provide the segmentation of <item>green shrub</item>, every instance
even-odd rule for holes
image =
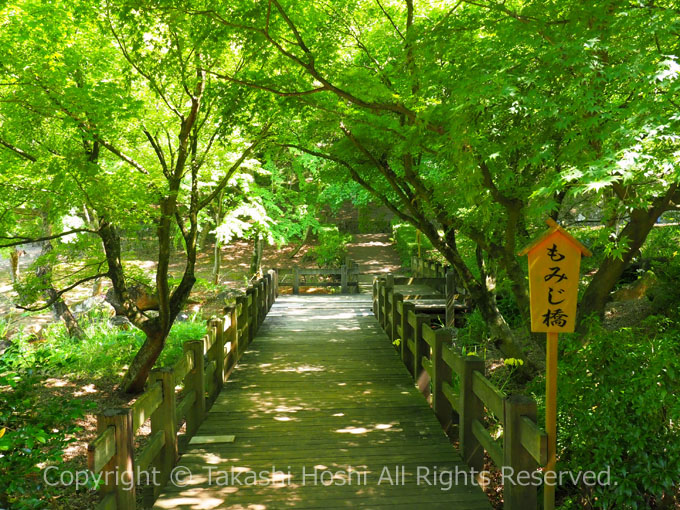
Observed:
[[[46,502],[57,489],[44,484],[42,468],[62,463],[62,452],[81,430],[75,421],[91,411],[94,403],[54,396],[43,386],[47,377],[83,377],[89,380],[99,377],[107,377],[116,380],[144,341],[144,335],[138,330],[121,331],[108,325],[107,318],[93,311],[80,319],[88,338],[80,342],[69,337],[62,323],[51,324],[45,332],[46,341],[30,343],[27,337],[20,337],[0,358],[0,483],[0,508],[11,508],[15,510],[34,510],[47,508]],[[175,322],[157,365],[161,366],[173,364],[182,355],[182,345],[186,340],[199,339],[206,334],[205,321]]]
[[[416,235],[417,230],[414,226],[404,223],[394,223],[392,226],[392,233],[395,244],[403,265],[410,268],[411,262],[411,257],[418,254],[418,247]],[[433,249],[433,246],[424,234],[421,238],[421,254],[424,256],[427,251]]]
[[[26,364],[41,364],[42,369],[53,375],[71,374],[88,378],[97,377],[119,377],[125,365],[129,363],[144,342],[145,336],[140,330],[132,327],[126,331],[110,325],[107,317],[93,310],[85,316],[81,316],[80,323],[88,337],[81,341],[70,338],[62,322],[50,324],[44,334],[46,341],[32,344],[26,336],[19,337],[16,341],[17,347]],[[183,343],[188,340],[196,340],[202,338],[207,331],[205,321],[196,316],[189,321],[175,322],[157,364],[159,366],[171,364],[181,356]]]
[[[610,468],[610,485],[589,487],[583,485],[565,487],[568,493],[561,509],[599,508],[618,509],[672,508],[680,482],[680,402],[677,396],[680,389],[680,346],[677,341],[680,331],[680,326],[664,318],[650,317],[638,329],[625,328],[615,332],[606,331],[597,324],[592,326],[585,345],[574,335],[566,335],[562,341],[564,352],[561,356],[559,381],[558,440],[559,470],[576,472],[591,470],[598,472]],[[537,399],[543,399],[544,381],[538,380],[532,384]]]
[[[485,357],[484,353],[488,343],[489,334],[488,327],[479,310],[475,308],[472,312],[466,314],[464,327],[457,330],[456,344],[464,354],[472,353],[481,357]]]
[[[0,507],[21,510],[45,508],[45,503],[54,489],[44,483],[41,469],[48,465],[60,465],[65,447],[75,440],[74,435],[82,431],[74,422],[92,410],[93,404],[76,399],[51,398],[49,394],[40,397],[37,391],[49,372],[51,360],[40,350],[38,355],[25,356],[15,347],[11,347],[0,359],[0,390],[2,394],[0,405]]]
[[[321,227],[318,231],[318,245],[313,250],[314,255],[319,266],[322,267],[338,267],[343,264],[347,253],[346,245],[351,241],[351,234],[341,234],[336,226],[331,227]]]

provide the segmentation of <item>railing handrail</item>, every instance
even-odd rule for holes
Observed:
[[[225,316],[208,320],[208,333],[201,339],[184,342],[184,355],[171,366],[152,370],[146,389],[131,406],[124,408],[108,409],[97,415],[98,435],[88,446],[88,467],[93,473],[114,472],[115,476],[103,476],[100,488],[102,499],[96,510],[133,510],[136,506],[135,483],[137,470],[145,471],[153,464],[161,474],[153,494],[154,500],[167,481],[178,458],[178,424],[186,417],[186,437],[192,437],[205,417],[207,410],[207,400],[211,402],[216,398],[230,372],[236,364],[278,295],[278,273],[271,270],[248,287],[246,295],[238,298],[235,305],[225,308]],[[151,436],[145,447],[134,455],[134,436],[149,417],[151,421]],[[175,386],[184,382],[184,397],[178,404]]]
[[[416,313],[415,303],[404,300],[403,294],[394,291],[394,284],[401,281],[392,275],[374,278],[373,291],[373,310],[381,326],[393,343],[398,339],[401,358],[417,382],[424,371],[429,375],[432,383],[432,407],[445,430],[458,415],[458,434],[463,458],[479,475],[485,466],[483,452],[487,451],[494,463],[499,467],[510,466],[516,473],[522,471],[532,472],[547,462],[547,435],[536,422],[536,401],[523,395],[508,395],[496,387],[485,375],[484,361],[476,356],[463,356],[450,345],[451,335],[446,329],[432,330],[429,316]],[[506,510],[537,508],[537,486],[507,483],[504,489],[504,502]],[[483,424],[488,413],[492,413],[503,427],[502,442],[492,436]],[[459,382],[454,390],[454,376]]]

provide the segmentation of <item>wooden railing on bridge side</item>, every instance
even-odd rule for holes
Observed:
[[[411,258],[411,271],[415,277],[421,277],[444,278],[451,268],[438,262],[425,259],[414,255]]]
[[[154,480],[152,496],[154,500],[168,481],[170,474],[178,459],[179,441],[178,429],[184,418],[186,422],[185,440],[192,437],[205,417],[207,410],[219,393],[228,376],[253,338],[278,295],[278,274],[272,270],[248,287],[245,296],[238,297],[234,306],[225,308],[225,316],[208,320],[208,333],[203,339],[184,342],[184,354],[173,366],[152,370],[146,390],[130,407],[107,410],[97,416],[98,435],[88,446],[88,467],[95,474],[103,473],[99,490],[103,498],[95,510],[134,510],[136,506],[136,483],[139,477],[146,482],[150,477],[140,477],[139,473],[149,473],[152,467],[159,476]],[[139,428],[150,418],[151,433],[146,445],[135,453],[134,444]],[[179,402],[174,388],[184,383],[183,398]]]
[[[536,423],[536,401],[523,395],[508,395],[494,386],[485,376],[485,361],[475,356],[463,356],[454,349],[450,330],[444,329],[433,330],[428,315],[416,313],[415,304],[404,299],[403,294],[393,292],[395,277],[389,275],[374,280],[373,306],[375,315],[390,339],[398,345],[401,358],[417,383],[424,371],[429,375],[431,386],[431,402],[434,412],[445,429],[456,422],[462,457],[477,474],[484,470],[484,450],[498,468],[510,467],[515,474],[522,472],[532,473],[547,462],[547,435]],[[507,482],[504,487],[504,509],[509,510],[537,509],[537,487],[535,483],[528,485]],[[484,425],[485,417],[492,414],[502,427],[502,441],[494,438]]]
[[[350,292],[350,288],[354,288],[358,287],[358,281],[352,278],[359,274],[359,268],[351,259],[347,258],[345,263],[339,268],[302,268],[295,266],[292,273],[293,278],[293,282],[287,282],[282,279],[279,286],[292,286],[292,293],[298,296],[300,287],[310,286],[317,287],[341,287],[341,293],[346,294]],[[311,282],[307,282],[305,278],[300,278],[307,276],[340,276],[340,282],[333,281]]]

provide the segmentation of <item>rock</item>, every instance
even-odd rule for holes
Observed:
[[[631,301],[638,300],[648,295],[659,283],[658,279],[653,272],[649,271],[643,274],[637,281],[620,289],[613,293],[612,298],[613,301]]]
[[[141,311],[154,310],[158,310],[159,304],[157,295],[153,294],[151,288],[143,285],[135,285],[128,288],[128,292],[130,297]],[[122,315],[123,314],[120,300],[117,295],[114,288],[110,288],[107,292],[105,297],[106,301],[112,305],[118,315]]]
[[[244,292],[238,289],[226,289],[217,294],[215,299],[222,303],[234,302],[236,298],[241,296],[245,296]]]
[[[115,316],[109,319],[108,324],[113,327],[116,327],[125,331],[129,330],[133,326],[127,317],[121,316]]]
[[[72,307],[73,314],[80,315],[95,311],[99,312],[102,316],[113,317],[115,314],[115,309],[111,304],[107,302],[105,296],[101,295],[97,295],[89,298],[80,303],[77,304]]]
[[[43,324],[32,324],[23,328],[23,333],[31,342],[43,340],[45,330]]]
[[[0,343],[0,356],[4,355],[4,353],[14,344],[8,340],[1,340]]]
[[[190,320],[190,316],[185,312],[180,312],[177,316],[175,320],[177,322],[185,322]]]

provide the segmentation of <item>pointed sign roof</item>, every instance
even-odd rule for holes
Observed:
[[[550,228],[546,232],[533,242],[519,252],[517,256],[524,256],[540,246],[546,239],[556,233],[557,233],[565,238],[571,243],[581,252],[583,256],[591,256],[592,252],[570,234],[563,228],[556,223],[552,218],[548,218],[546,222]]]

